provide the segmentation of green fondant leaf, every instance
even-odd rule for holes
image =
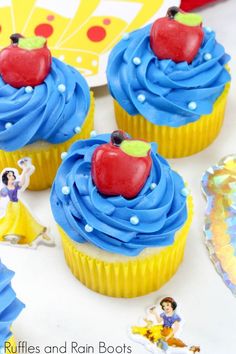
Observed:
[[[131,156],[138,157],[143,157],[147,156],[148,151],[151,149],[151,145],[148,143],[143,141],[137,140],[125,140],[121,143],[120,147],[122,151]]]
[[[192,13],[183,13],[179,12],[175,15],[174,19],[179,22],[185,25],[190,26],[197,26],[201,24],[202,22],[202,17],[200,15]]]
[[[20,38],[18,44],[18,45],[20,48],[30,50],[42,48],[46,42],[46,38],[39,36],[33,36],[35,37],[24,38]]]

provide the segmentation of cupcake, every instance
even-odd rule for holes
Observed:
[[[151,141],[157,141],[160,154],[168,158],[188,156],[203,150],[215,139],[219,132],[223,122],[227,96],[230,84],[230,76],[227,64],[231,58],[225,52],[224,47],[216,41],[214,31],[203,27],[201,17],[196,14],[186,14],[174,6],[168,10],[166,17],[157,20],[151,25],[126,35],[114,48],[110,54],[107,71],[109,90],[114,99],[115,114],[117,122],[119,128],[125,130],[135,138],[141,138]]]
[[[11,286],[11,281],[15,273],[6,268],[0,261],[0,300],[1,298],[0,305],[0,352],[9,352],[16,353],[15,349],[11,348],[11,347],[15,346],[14,340],[12,336],[11,329],[12,323],[16,318],[25,306],[16,298],[16,295]]]
[[[51,206],[54,217],[59,227],[66,261],[72,272],[79,280],[89,288],[102,294],[117,297],[133,297],[143,295],[158,289],[170,279],[176,271],[183,258],[186,240],[192,217],[192,201],[184,182],[180,176],[172,170],[166,161],[156,153],[157,147],[155,143],[150,144],[144,141],[131,139],[121,131],[116,131],[111,134],[99,135],[87,140],[79,141],[73,144],[58,170],[51,192]]]
[[[50,51],[47,47],[45,38],[41,37],[24,38],[16,34],[11,36],[12,44],[0,52],[0,171],[9,166],[17,168],[17,161],[26,156],[32,159],[32,164],[36,167],[36,171],[31,180],[30,189],[35,190],[45,189],[51,186],[61,159],[61,153],[69,148],[70,144],[78,139],[88,137],[93,127],[93,97],[86,82],[77,70],[63,63],[57,59],[51,57]]]

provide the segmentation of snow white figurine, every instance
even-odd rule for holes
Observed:
[[[29,186],[30,178],[35,169],[31,162],[31,158],[24,158],[17,162],[22,171],[21,175],[19,175],[17,170],[13,168],[6,168],[2,171],[1,176],[2,187],[0,189],[0,200],[4,199],[6,205],[4,214],[0,219],[0,241],[14,243],[21,245],[29,244],[31,247],[36,239],[40,238],[47,242],[50,238],[46,234],[46,228],[37,222],[23,203],[19,198],[19,195]]]
[[[152,306],[148,311],[150,315],[154,316],[155,320],[155,323],[151,320],[144,318],[146,325],[144,326],[132,326],[131,328],[132,334],[137,335],[143,336],[161,350],[161,353],[173,353],[173,348],[184,348],[181,353],[200,353],[200,346],[192,346],[188,347],[181,339],[175,337],[180,327],[181,318],[176,312],[177,304],[175,300],[171,297],[165,297],[160,301],[160,305],[163,312],[160,314],[157,313],[157,306]]]

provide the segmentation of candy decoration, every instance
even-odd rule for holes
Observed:
[[[27,93],[31,93],[33,90],[34,89],[30,86],[26,86],[25,89],[26,94]]]
[[[70,193],[70,187],[68,186],[63,186],[62,189],[62,194],[67,195],[71,194]]]
[[[204,56],[204,60],[206,60],[207,61],[212,59],[212,57],[211,53],[206,53]]]
[[[146,99],[145,95],[141,94],[140,93],[137,97],[137,98],[140,103],[144,103]]]
[[[217,1],[215,0],[182,0],[181,3],[181,9],[185,11],[190,11],[196,8],[207,4],[213,2]]]
[[[87,224],[85,226],[85,231],[89,233],[91,233],[93,231],[93,227]]]
[[[61,158],[62,160],[65,159],[68,154],[67,152],[62,152],[61,154]]]
[[[204,34],[202,27],[202,20],[200,15],[191,13],[185,13],[176,7],[171,7],[167,12],[166,17],[156,20],[151,28],[150,39],[150,44],[153,51],[159,59],[171,59],[176,63],[185,61],[191,63],[197,54],[203,40]],[[178,33],[178,38],[176,37],[176,33]]]
[[[196,110],[197,106],[197,103],[195,101],[191,101],[190,103],[189,101],[188,108],[191,110]]]
[[[17,88],[30,86],[33,87],[42,83],[49,73],[51,66],[51,54],[46,45],[46,39],[43,37],[35,37],[25,38],[17,33],[10,37],[12,44],[8,47],[4,48],[0,53],[0,73],[4,81],[12,86]]]
[[[81,128],[82,127],[78,126],[74,128],[74,132],[77,134],[79,134],[81,132]]]
[[[58,86],[58,90],[60,93],[64,93],[66,90],[66,86],[63,84],[59,84]]]
[[[136,216],[132,216],[130,219],[130,223],[133,225],[135,225],[139,224],[139,218]]]
[[[152,190],[154,190],[156,187],[157,186],[156,183],[151,183],[150,188]]]
[[[143,187],[150,173],[152,162],[150,154],[151,145],[145,142],[137,140],[129,139],[127,135],[123,132],[118,130],[113,132],[111,135],[111,139],[110,143],[104,144],[98,147],[94,152],[92,159],[92,175],[93,181],[100,193],[109,196],[113,196],[120,195],[128,199],[135,198]]]
[[[98,134],[97,133],[94,129],[92,132],[91,130],[90,137],[94,137]]]
[[[134,57],[133,59],[133,63],[138,66],[139,65],[141,64],[141,58],[137,57]]]
[[[181,195],[185,197],[187,197],[190,193],[189,189],[185,187],[185,189],[184,187],[181,191]]]

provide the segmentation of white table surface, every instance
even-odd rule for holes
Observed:
[[[42,348],[47,345],[62,345],[65,341],[69,342],[73,340],[77,341],[82,345],[93,345],[96,349],[98,341],[104,341],[109,345],[115,346],[125,343],[132,346],[132,353],[139,354],[146,352],[141,345],[131,342],[127,335],[127,325],[135,324],[138,317],[143,315],[145,308],[154,303],[158,298],[169,295],[177,299],[181,312],[185,318],[185,324],[181,338],[185,339],[189,344],[200,344],[203,354],[232,354],[236,352],[235,334],[236,330],[236,300],[227,288],[215,270],[209,258],[204,242],[202,229],[203,225],[205,202],[200,190],[200,178],[205,170],[224,156],[235,152],[236,128],[236,102],[235,98],[236,82],[235,78],[236,64],[236,49],[235,32],[236,4],[235,0],[226,0],[219,4],[202,10],[205,24],[216,30],[218,40],[224,44],[226,49],[232,56],[231,68],[233,79],[224,126],[217,140],[208,148],[204,151],[191,157],[170,161],[173,167],[181,173],[189,183],[195,201],[195,215],[188,240],[184,261],[176,275],[159,291],[140,298],[130,299],[118,299],[102,296],[89,290],[73,277],[65,263],[59,237],[54,224],[49,205],[49,190],[41,192],[26,192],[26,198],[28,203],[38,217],[49,226],[56,239],[56,247],[52,248],[40,246],[37,250],[0,246],[0,255],[3,262],[10,268],[16,271],[13,283],[19,297],[26,304],[26,308],[14,324],[14,332],[17,340],[27,341],[29,345],[38,345]],[[96,89],[96,132],[108,132],[116,128],[111,98],[108,94],[106,87]]]

